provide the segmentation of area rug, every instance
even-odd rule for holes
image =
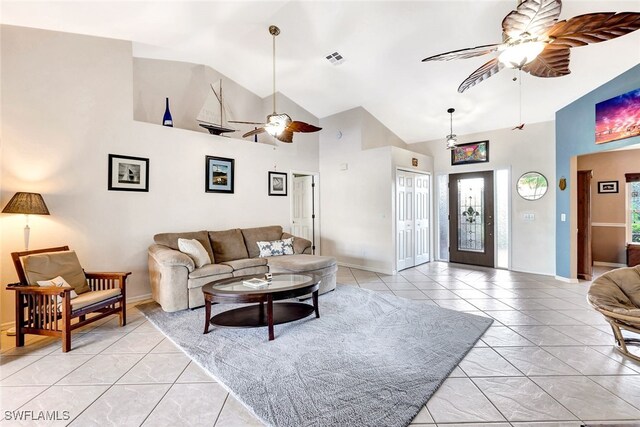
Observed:
[[[199,365],[212,375],[265,424],[275,426],[406,426],[490,325],[492,321],[487,318],[437,307],[421,302],[349,286],[339,286],[336,290],[319,297],[320,319],[313,316],[291,323],[275,326],[276,340],[269,342],[266,327],[245,329],[211,327],[209,334],[203,335],[205,309],[166,313],[155,302],[137,306],[147,318]],[[235,307],[231,305],[213,305],[212,314]]]

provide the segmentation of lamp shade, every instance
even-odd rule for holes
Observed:
[[[50,215],[49,211],[40,193],[17,192],[9,201],[2,211],[2,213],[32,214],[39,215]]]

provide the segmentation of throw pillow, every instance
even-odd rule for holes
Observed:
[[[294,254],[293,241],[294,239],[295,238],[291,237],[286,239],[282,239],[283,243],[283,249],[284,255],[292,255]]]
[[[56,287],[71,288],[71,285],[64,280],[60,275],[52,279],[43,281],[37,281],[37,285],[44,287],[54,286]],[[70,293],[70,298],[73,299],[79,295],[73,289]],[[57,300],[58,304],[62,304],[63,298],[58,295]]]
[[[192,239],[188,239],[178,238],[178,246],[179,250],[187,255],[192,258],[195,264],[196,268],[200,268],[205,265],[211,264],[211,259],[209,255],[203,245],[198,240]]]
[[[293,255],[293,238],[287,238],[289,239],[270,241],[260,241],[256,242],[260,251],[259,257],[281,256],[284,255]]]

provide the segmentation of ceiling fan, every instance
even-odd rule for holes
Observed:
[[[242,138],[256,135],[265,132],[267,132],[278,140],[285,143],[293,143],[293,135],[295,132],[310,133],[320,131],[322,128],[304,122],[292,120],[288,113],[276,113],[276,90],[275,59],[275,37],[280,34],[280,29],[272,24],[269,28],[269,32],[273,37],[273,113],[267,116],[266,123],[238,121],[228,121],[231,123],[238,123],[258,125],[261,126],[244,134]]]
[[[537,77],[559,77],[570,73],[569,66],[570,48],[608,40],[633,32],[640,28],[640,13],[632,12],[609,12],[584,14],[566,20],[558,21],[562,6],[562,0],[520,0],[516,9],[508,14],[502,21],[502,43],[485,45],[452,51],[428,57],[422,61],[444,61],[469,58],[497,52],[498,56],[481,66],[461,83],[457,91],[461,93],[497,73],[505,67],[519,69]]]

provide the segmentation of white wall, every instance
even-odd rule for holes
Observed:
[[[411,149],[433,156],[435,175],[511,168],[511,198],[512,204],[511,213],[512,217],[511,232],[511,266],[513,270],[551,275],[555,274],[555,195],[557,184],[555,173],[555,126],[553,121],[527,125],[522,131],[505,129],[460,136],[458,142],[463,143],[476,141],[489,140],[489,163],[451,166],[451,154],[445,147],[444,138],[410,145]],[[529,171],[541,172],[547,179],[550,185],[547,194],[537,201],[526,201],[518,195],[516,189],[516,182],[521,175]],[[523,214],[530,212],[535,214],[535,221],[523,221]]]
[[[0,203],[3,207],[16,191],[42,192],[51,216],[31,216],[31,249],[66,244],[77,251],[83,267],[88,271],[102,270],[133,271],[128,287],[128,297],[144,296],[150,292],[147,271],[147,248],[156,233],[172,231],[210,230],[289,223],[289,198],[267,196],[267,172],[276,165],[279,171],[318,170],[318,134],[309,134],[292,144],[267,145],[141,122],[133,120],[133,62],[131,42],[8,26],[1,27],[2,114],[1,145]],[[150,158],[150,191],[146,193],[107,191],[107,158],[110,153]],[[9,254],[23,249],[23,215],[0,215],[0,283],[7,284],[17,279]],[[236,171],[235,194],[205,193],[205,155],[235,158]],[[2,290],[2,323],[13,318],[13,294]],[[307,112],[288,102],[286,111],[294,117],[308,117]]]
[[[430,172],[433,161],[426,155],[414,153],[388,144],[402,142],[391,132],[382,125],[374,122],[374,118],[362,108],[356,108],[320,120],[324,130],[320,136],[320,151],[321,199],[322,213],[321,218],[323,254],[335,256],[341,264],[389,274],[395,270],[394,208],[395,172],[397,167]],[[410,161],[414,157],[419,158],[419,168],[413,168]],[[338,138],[338,130],[343,135]],[[379,147],[369,149],[362,147]]]

